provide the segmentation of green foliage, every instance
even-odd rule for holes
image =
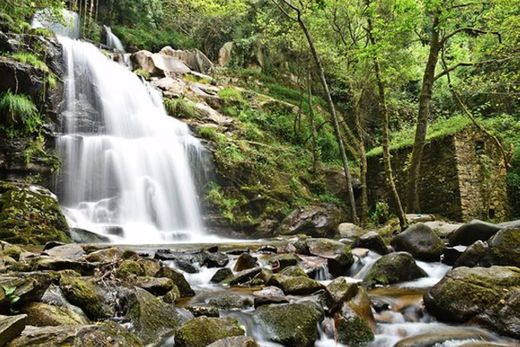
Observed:
[[[218,92],[219,97],[223,99],[226,103],[236,104],[240,104],[245,102],[245,100],[241,92],[237,89],[233,87],[225,87]]]
[[[16,287],[3,286],[2,288],[4,291],[5,296],[9,305],[10,310],[12,314],[16,314],[18,312],[14,309],[14,305],[18,302],[20,298],[16,293]]]
[[[375,206],[374,210],[373,211],[370,215],[371,222],[376,225],[382,225],[389,221],[391,217],[390,211],[390,207],[387,202],[382,201],[378,201]]]
[[[194,45],[191,38],[176,31],[170,29],[150,30],[150,26],[139,23],[135,27],[131,27],[119,25],[113,27],[113,31],[122,41],[125,45],[153,51],[157,51],[166,46],[189,48],[193,48]]]
[[[200,118],[199,112],[192,101],[184,98],[170,99],[172,98],[165,98],[164,101],[165,108],[168,114],[171,116],[178,118],[195,119]]]
[[[145,80],[149,80],[151,76],[151,74],[147,71],[143,69],[140,68],[133,71],[136,75],[145,79]]]
[[[0,117],[2,120],[2,124],[0,127],[5,137],[12,138],[19,136],[29,135],[38,132],[43,122],[34,103],[25,95],[18,94],[14,94],[8,91],[0,95]]]
[[[31,65],[32,66],[47,73],[49,72],[49,69],[45,62],[44,62],[37,56],[31,53],[27,52],[16,52],[18,53],[14,53],[11,57],[16,60],[22,63]]]
[[[45,148],[45,140],[42,135],[38,135],[35,140],[33,140],[25,150],[23,155],[25,164],[28,168],[29,167],[34,164],[38,164],[43,166],[49,168],[52,173],[54,173],[58,171],[60,167],[60,160],[56,155],[48,153]]]
[[[212,183],[208,191],[206,198],[208,201],[218,207],[222,214],[224,218],[232,222],[236,221],[234,210],[240,202],[236,199],[226,197],[221,188],[216,183]]]

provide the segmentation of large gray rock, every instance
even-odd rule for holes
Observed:
[[[507,227],[497,232],[488,242],[490,249],[490,263],[493,265],[506,265],[520,267],[520,227]]]
[[[330,204],[321,204],[319,205],[313,205],[296,209],[287,216],[282,222],[279,228],[280,235],[288,235],[305,234],[314,237],[331,237],[335,236],[337,228],[343,215],[340,209],[334,205]]]
[[[227,42],[220,48],[219,53],[219,55],[218,62],[220,66],[226,66],[231,62],[232,56],[232,52],[234,44],[233,42]]]
[[[520,334],[520,269],[516,267],[509,267],[493,266],[489,268],[474,268],[460,267],[449,271],[444,278],[424,295],[424,302],[428,311],[440,320],[450,322],[466,322],[470,320],[487,326],[500,333],[519,338]]]
[[[37,326],[52,326],[75,325],[88,325],[90,322],[87,317],[66,306],[57,306],[39,302],[33,302],[24,306],[21,311],[27,315],[27,321],[28,325]]]
[[[452,343],[457,341],[474,340],[480,341],[477,346],[484,347],[489,346],[484,341],[491,341],[495,338],[491,334],[481,329],[471,328],[444,327],[438,331],[425,333],[408,337],[399,341],[394,347],[407,347],[430,346],[435,346],[444,345],[444,343],[448,341]],[[462,345],[466,347],[466,344]]]
[[[318,337],[317,325],[323,320],[324,314],[321,308],[315,303],[306,301],[301,303],[263,306],[257,309],[253,318],[258,327],[264,332],[264,336],[270,341],[278,343],[290,347],[312,347]]]
[[[478,220],[474,220],[461,226],[449,236],[449,242],[451,246],[460,245],[464,245],[468,246],[479,240],[486,241],[490,238],[502,228],[494,224],[489,223]]]
[[[159,53],[173,57],[181,61],[188,67],[192,70],[200,73],[205,74],[209,73],[213,68],[213,64],[209,58],[203,53],[199,49],[189,50],[175,50],[169,46],[163,47]]]
[[[348,271],[354,262],[354,259],[350,247],[338,241],[326,239],[310,239],[306,241],[310,254],[321,257],[327,260],[329,270],[332,275],[337,276],[345,275]]]
[[[410,253],[404,252],[396,252],[380,257],[373,265],[365,277],[364,282],[367,285],[371,285],[380,284],[385,285],[408,281],[409,281],[423,277],[428,277],[424,270],[419,267]]]
[[[444,245],[443,241],[427,226],[421,223],[419,223],[411,226],[404,231],[393,238],[391,244],[394,249],[398,251],[405,251],[410,253],[418,259],[428,261],[439,261],[441,255],[443,251]]]
[[[287,276],[279,274],[274,276],[272,280],[273,284],[274,284],[280,287],[286,295],[309,295],[318,291],[326,287],[317,281],[313,280],[306,276]]]
[[[354,241],[352,247],[366,248],[371,250],[381,255],[384,255],[389,253],[388,249],[382,237],[376,231],[371,231],[364,234]]]
[[[489,251],[488,245],[483,241],[479,240],[470,246],[466,248],[462,254],[458,258],[454,263],[454,267],[459,267],[463,266],[467,267],[484,266],[488,266],[491,264],[483,264],[487,261],[485,258]]]

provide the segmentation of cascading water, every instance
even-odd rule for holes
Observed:
[[[106,45],[110,48],[122,53],[126,53],[123,45],[119,38],[112,32],[111,28],[105,25],[103,26],[106,36]]]
[[[203,148],[197,139],[192,137],[186,124],[167,116],[159,93],[144,84],[126,68],[109,60],[93,45],[61,36],[59,40],[63,47],[67,74],[65,95],[66,109],[64,113],[65,132],[57,141],[63,163],[59,183],[61,200],[73,226],[109,236],[112,240],[127,243],[149,243],[175,241],[201,241],[203,229],[189,160],[203,157]]]

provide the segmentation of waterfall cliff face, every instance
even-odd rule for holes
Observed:
[[[94,45],[60,36],[66,66],[64,132],[57,142],[62,161],[62,168],[59,180],[59,195],[73,226],[106,235],[118,242],[139,243],[186,241],[200,241],[204,233],[192,173],[189,166],[200,168],[203,148],[197,139],[193,137],[185,124],[170,117],[165,112],[161,97],[158,92],[148,87],[125,67],[109,60]]]

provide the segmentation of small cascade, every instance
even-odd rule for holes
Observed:
[[[142,83],[139,78],[122,65],[110,61],[93,45],[60,36],[60,41],[63,46],[67,73],[65,98],[66,104],[64,115],[65,131],[57,142],[63,163],[59,183],[59,195],[73,226],[105,235],[118,242],[133,243],[156,243],[176,241],[201,241],[203,230],[194,181],[190,165],[197,168],[204,166],[198,160],[204,157],[204,148],[190,133],[187,125],[168,116],[165,112],[160,94]]]
[[[120,53],[125,53],[125,50],[123,45],[119,38],[114,34],[109,26],[103,25],[104,30],[106,35],[106,45],[110,48]]]

